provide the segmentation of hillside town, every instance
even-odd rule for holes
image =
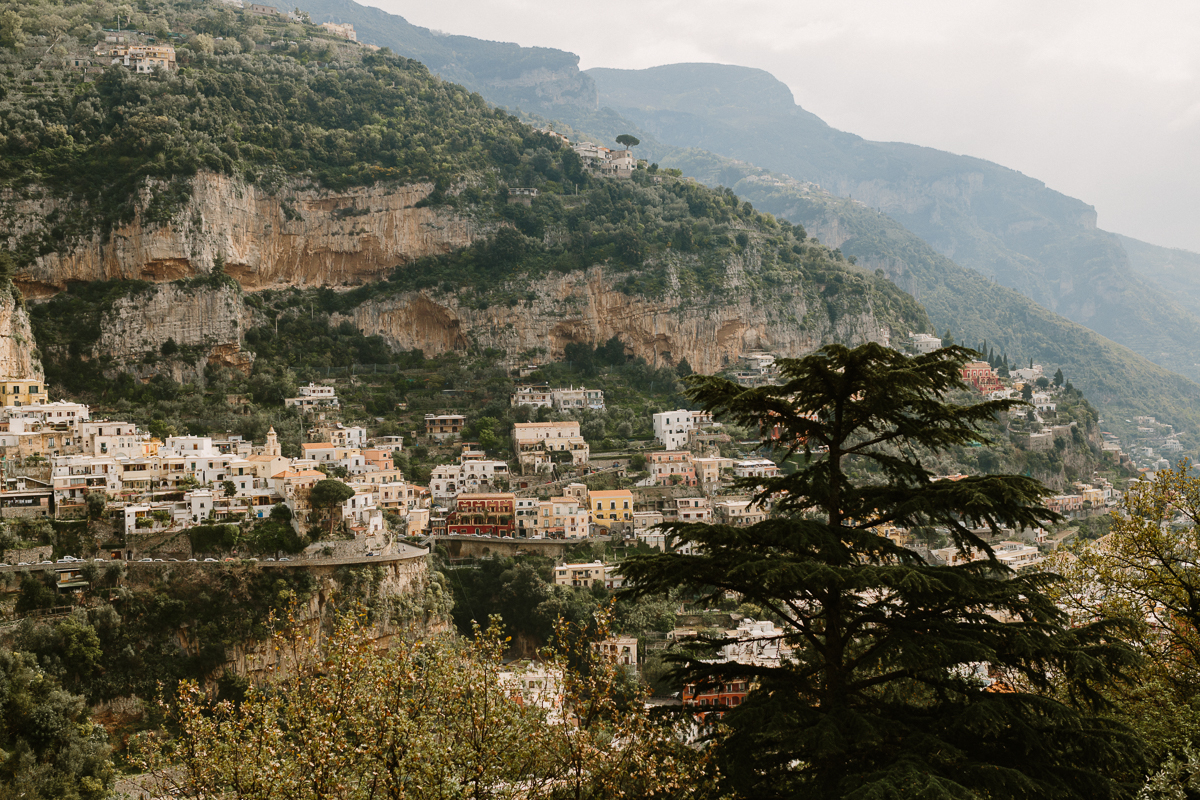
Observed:
[[[593,387],[517,380],[508,401],[513,409],[555,417],[513,424],[508,445],[511,461],[466,438],[473,422],[467,413],[426,413],[420,428],[401,435],[372,435],[365,425],[340,422],[344,412],[334,382],[303,384],[284,406],[309,421],[300,454],[286,458],[273,428],[260,443],[237,436],[153,435],[131,422],[93,417],[87,405],[48,398],[39,379],[24,377],[0,382],[5,404],[0,409],[0,517],[83,518],[97,497],[120,526],[121,542],[111,553],[114,559],[189,559],[212,554],[192,552],[185,531],[198,525],[248,525],[268,518],[279,507],[297,535],[314,534],[300,558],[385,554],[405,545],[460,541],[551,541],[620,543],[664,550],[671,546],[660,526],[672,522],[716,522],[739,527],[755,525],[773,513],[769,501],[754,500],[754,481],[779,476],[780,467],[758,441],[736,441],[713,415],[683,408],[652,414],[653,441],[632,452],[594,454],[575,415],[606,408],[604,392]],[[1074,435],[1077,423],[1057,413],[1055,394],[1062,389],[1035,364],[1002,377],[985,361],[963,366],[962,379],[983,399],[1025,399],[1030,406],[1010,415],[1010,439],[1027,451],[1049,451]],[[1046,499],[1047,507],[1071,520],[1109,512],[1120,500],[1124,488],[1097,474],[1090,482],[1079,481]],[[1017,568],[1034,567],[1057,542],[1038,529],[987,534],[1002,562]],[[732,379],[749,388],[778,381],[774,354],[750,350],[727,372]],[[932,563],[957,563],[972,556],[935,540],[917,542],[909,531],[891,528],[888,535],[898,543],[917,548]],[[396,464],[407,448],[431,447],[444,457],[420,483],[411,480]],[[613,564],[591,567],[563,564],[572,586],[621,585]],[[333,508],[315,508],[311,498],[316,484],[330,479],[346,486],[345,495]],[[1138,418],[1139,427],[1165,450],[1174,439],[1151,419]],[[931,352],[941,340],[916,333],[907,345],[912,353]],[[1105,434],[1104,449],[1119,464],[1133,463],[1113,436]],[[15,564],[39,555],[13,551],[8,560]]]

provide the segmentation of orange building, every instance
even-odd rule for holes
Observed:
[[[984,395],[994,391],[999,391],[1004,388],[993,370],[985,361],[973,361],[963,366],[961,372],[963,381],[971,384]]]
[[[515,495],[511,493],[479,494],[464,494],[457,495],[455,509],[451,513],[447,521],[447,533],[454,535],[497,536],[512,537],[515,529]]]
[[[650,452],[650,472],[656,485],[662,485],[671,483],[673,477],[678,477],[678,482],[688,486],[697,486],[695,466],[692,461],[690,451],[669,451]]]

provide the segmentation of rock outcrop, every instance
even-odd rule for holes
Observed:
[[[513,356],[541,349],[549,357],[560,358],[566,345],[575,342],[601,343],[617,335],[633,354],[661,367],[686,359],[695,370],[710,373],[728,365],[746,350],[765,349],[786,357],[805,354],[828,342],[887,341],[892,333],[866,301],[838,300],[836,306],[818,295],[814,287],[782,288],[768,302],[739,286],[740,270],[732,270],[727,291],[707,297],[682,298],[676,286],[659,299],[623,293],[601,266],[584,272],[544,278],[521,287],[537,298],[510,306],[471,307],[460,295],[411,292],[369,301],[333,321],[350,320],[367,335],[380,335],[398,349],[422,349],[430,354],[473,347],[500,349]]]
[[[241,337],[248,323],[248,311],[237,288],[229,284],[188,288],[170,284],[164,284],[117,300],[101,322],[101,332],[93,351],[94,356],[111,356],[116,366],[144,378],[164,371],[180,382],[203,382],[204,367],[210,363],[236,368],[248,374],[254,355],[241,350]],[[164,353],[164,346],[171,341],[175,346]]]
[[[478,234],[472,221],[441,209],[415,206],[433,190],[432,184],[361,187],[340,192],[286,185],[272,192],[238,178],[204,171],[192,179],[190,196],[166,222],[147,222],[146,210],[167,187],[152,185],[145,187],[134,219],[103,237],[99,231],[38,257],[14,279],[27,297],[44,297],[59,292],[70,282],[121,279],[168,281],[210,272],[214,264],[223,261],[226,271],[249,290],[289,286],[353,286],[384,276],[400,263],[470,244]],[[68,213],[69,202],[34,193],[22,198],[10,192],[0,196],[0,206],[10,246],[43,230],[48,221]]]
[[[43,369],[32,331],[29,316],[25,307],[18,299],[12,291],[0,291],[0,378],[26,378],[43,380]]]

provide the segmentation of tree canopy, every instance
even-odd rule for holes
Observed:
[[[5,797],[20,797],[38,800],[99,800],[107,795],[114,775],[106,734],[101,727],[90,722],[84,699],[63,690],[55,679],[41,671],[32,655],[0,650],[0,782]]]
[[[717,752],[729,788],[740,796],[833,798],[1122,797],[1138,777],[1140,750],[1128,731],[1095,713],[1104,703],[1098,689],[1136,661],[1119,622],[1103,620],[1071,627],[1045,591],[1056,579],[1044,573],[1015,574],[997,560],[988,535],[1035,526],[1055,517],[1038,503],[1047,490],[1031,478],[991,474],[954,481],[938,480],[922,463],[925,455],[981,438],[979,427],[1017,402],[948,403],[946,395],[963,387],[959,368],[975,353],[955,346],[911,359],[876,343],[853,348],[831,345],[806,358],[780,361],[783,385],[746,389],[721,377],[689,377],[691,398],[723,419],[760,428],[764,447],[780,452],[787,468],[779,477],[742,482],[774,514],[752,527],[675,522],[665,525],[676,551],[629,558],[622,568],[634,596],[677,588],[709,599],[734,592],[779,623],[780,661],[745,663],[717,658],[711,641],[674,656],[681,678],[697,684],[751,681],[753,688],[742,705],[727,710]],[[940,527],[958,548],[958,563],[933,564],[887,535],[891,528]]]
[[[1192,475],[1186,462],[1176,468],[1156,473],[1153,481],[1142,481],[1127,492],[1119,511],[1111,516],[1111,534],[1056,556],[1054,565],[1068,580],[1056,592],[1057,599],[1080,621],[1106,616],[1125,616],[1135,621],[1135,641],[1145,658],[1135,678],[1114,690],[1123,715],[1140,731],[1159,759],[1200,746],[1200,608],[1200,479]]]
[[[332,478],[327,478],[316,483],[310,491],[309,500],[311,505],[314,510],[324,511],[328,517],[330,534],[332,532],[334,521],[334,509],[339,506],[354,495],[354,490],[343,482]]]
[[[195,684],[184,683],[166,708],[178,737],[167,747],[159,737],[144,737],[141,762],[149,795],[199,798],[232,795],[250,800],[397,797],[549,800],[624,797],[698,798],[708,796],[707,754],[686,746],[676,726],[653,719],[637,691],[626,705],[619,704],[625,682],[623,668],[582,641],[573,649],[563,648],[534,666],[502,663],[503,637],[495,627],[471,640],[434,636],[381,648],[366,628],[344,617],[319,649],[302,632],[281,633],[274,638],[271,653],[285,653],[290,666],[249,689],[243,703],[212,705]],[[559,643],[579,638],[565,626],[560,626]],[[596,625],[603,632],[607,621],[601,613]]]

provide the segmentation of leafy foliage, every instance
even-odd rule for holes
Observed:
[[[1114,692],[1124,717],[1140,728],[1160,758],[1200,745],[1200,694],[1196,689],[1200,675],[1200,564],[1197,560],[1198,522],[1200,518],[1200,482],[1184,462],[1176,468],[1156,473],[1154,482],[1144,481],[1127,492],[1120,511],[1111,516],[1111,533],[1056,557],[1054,566],[1068,578],[1056,597],[1078,620],[1120,615],[1135,621],[1136,642],[1147,658],[1136,678]]]
[[[42,668],[94,703],[130,695],[153,697],[160,681],[172,688],[181,679],[208,680],[226,663],[228,647],[268,637],[270,616],[309,596],[316,583],[309,572],[301,570],[264,571],[212,566],[180,564],[172,566],[170,572],[140,570],[136,563],[128,566],[134,580],[122,591],[111,585],[121,578],[106,574],[103,579],[122,600],[112,605],[102,603],[64,622],[24,622],[15,640],[16,649],[33,654]],[[181,643],[179,631],[187,631],[186,641]],[[97,586],[97,595],[104,596],[103,587]]]
[[[84,699],[63,690],[55,679],[41,670],[32,656],[0,649],[0,782],[8,796],[47,800],[100,800],[107,796],[114,776],[106,732],[90,721]]]
[[[503,798],[702,797],[708,788],[703,755],[681,744],[670,726],[655,724],[639,702],[618,704],[621,668],[596,656],[585,643],[578,654],[590,663],[587,671],[570,670],[565,655],[552,656],[535,671],[501,665],[502,636],[496,627],[468,642],[440,637],[402,642],[386,651],[347,618],[341,622],[323,648],[295,633],[280,634],[271,649],[286,658],[286,669],[249,689],[242,704],[221,703],[212,708],[196,685],[184,684],[166,708],[180,736],[166,748],[156,739],[145,738],[142,765],[153,778],[155,791],[201,798],[227,790],[245,798],[362,798],[388,796]]]

